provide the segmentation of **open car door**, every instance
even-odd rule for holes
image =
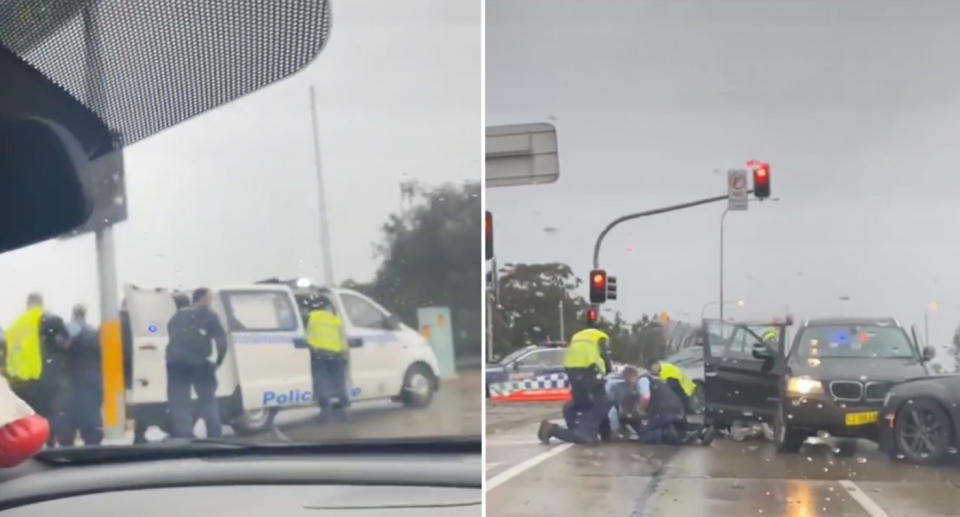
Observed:
[[[134,404],[149,403],[161,403],[167,401],[166,384],[166,365],[165,352],[168,341],[167,324],[177,310],[171,293],[161,290],[147,290],[128,285],[124,289],[126,310],[130,319],[130,329],[131,379],[128,403]]]
[[[736,323],[717,320],[704,320],[703,333],[705,415],[709,423],[725,427],[735,421],[763,421],[772,422],[779,397],[779,372],[782,367],[785,347],[785,326],[774,324],[758,324]],[[771,330],[777,331],[777,339],[765,343],[763,336]]]
[[[260,409],[312,404],[313,390],[310,355],[302,323],[293,294],[286,286],[264,285],[222,289],[218,293],[226,318],[231,350],[234,356],[244,411],[249,412]]]

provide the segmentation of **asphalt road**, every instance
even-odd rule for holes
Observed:
[[[298,411],[306,415],[278,415],[277,426],[281,439],[302,440],[372,439],[381,438],[464,435],[482,436],[481,423],[483,409],[482,378],[479,371],[460,372],[458,378],[441,381],[441,386],[430,405],[424,408],[406,408],[402,404],[385,401],[356,404],[340,418],[333,417],[319,425],[316,421],[319,411],[312,409]]]
[[[409,408],[388,400],[355,403],[348,411],[319,422],[320,410],[311,407],[285,410],[278,413],[274,429],[245,439],[260,441],[315,441],[446,436],[481,435],[483,403],[481,371],[472,370],[459,373],[457,378],[441,380],[440,390],[436,393],[430,405],[424,408]],[[147,433],[148,441],[163,441],[167,436],[154,426]],[[196,436],[205,436],[204,424],[199,420],[195,429]],[[124,439],[112,443],[132,443],[133,433],[130,429]],[[224,436],[234,436],[232,430],[225,425]]]
[[[960,514],[960,461],[946,466],[928,467],[892,462],[869,441],[841,442],[830,439],[812,441],[796,455],[776,454],[771,443],[760,440],[738,442],[721,438],[708,447],[651,446],[625,442],[590,447],[556,443],[545,447],[536,440],[537,422],[542,416],[559,417],[559,406],[516,406],[508,408],[493,406],[487,410],[488,431],[486,437],[487,516],[593,515],[670,516],[710,515],[715,516],[779,515],[792,516],[940,516]],[[517,417],[525,412],[530,416],[524,420]]]

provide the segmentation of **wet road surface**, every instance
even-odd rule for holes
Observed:
[[[457,378],[441,380],[441,387],[427,408],[408,408],[400,403],[384,400],[356,403],[348,411],[319,422],[320,410],[309,407],[280,411],[276,417],[274,429],[243,439],[258,441],[324,441],[337,440],[447,436],[482,435],[481,422],[483,408],[482,377],[480,371],[467,371],[459,373]],[[165,440],[166,434],[154,427],[147,431],[147,439],[152,442]],[[194,432],[199,437],[206,436],[203,421],[198,421]],[[132,425],[124,439],[112,443],[133,443]],[[229,426],[224,426],[224,436],[234,436]]]
[[[319,425],[316,420],[320,412],[314,409],[304,410],[306,418],[291,422],[289,416],[278,414],[277,428],[283,437],[298,441],[309,440],[368,439],[406,437],[464,435],[482,436],[481,421],[483,408],[482,379],[480,371],[460,372],[458,379],[441,380],[441,389],[436,393],[430,405],[424,408],[408,408],[399,403],[381,401],[356,404],[339,419],[336,415]]]
[[[791,516],[936,516],[960,514],[960,465],[928,467],[892,462],[869,441],[816,440],[804,446],[798,455],[776,454],[771,443],[760,440],[739,442],[720,438],[708,447],[651,446],[625,442],[589,447],[553,442],[547,447],[536,440],[537,423],[523,423],[511,428],[486,433],[487,516],[589,515],[714,516],[782,515]],[[496,407],[487,412],[489,424],[515,418],[515,409],[505,418]],[[531,407],[531,414],[544,413],[544,407]]]

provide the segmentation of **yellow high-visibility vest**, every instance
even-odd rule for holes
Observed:
[[[600,343],[601,339],[609,339],[608,335],[602,331],[592,328],[580,331],[572,336],[564,358],[564,368],[586,368],[595,367],[601,375],[606,373],[606,366],[600,350]]]
[[[696,385],[690,378],[686,376],[680,368],[673,364],[662,361],[660,363],[660,372],[659,379],[664,382],[671,378],[676,379],[679,383],[684,392],[689,397],[696,391]]]
[[[342,332],[341,319],[331,312],[323,310],[315,310],[310,312],[308,321],[307,332],[307,341],[311,348],[317,351],[337,353],[342,353],[346,348],[346,344]]]
[[[7,330],[5,334],[6,344],[6,360],[5,369],[8,376],[13,380],[27,381],[40,379],[42,371],[43,361],[42,357],[40,327],[44,312],[41,307],[33,307],[24,312]]]

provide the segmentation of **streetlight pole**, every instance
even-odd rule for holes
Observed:
[[[564,312],[564,308],[563,299],[561,298],[558,303],[559,315],[559,325],[560,334],[559,339],[564,341],[565,337],[565,329]]]
[[[318,192],[318,209],[320,220],[320,241],[323,260],[324,281],[327,286],[334,286],[334,278],[329,229],[329,222],[321,162],[321,158],[319,142],[319,134],[316,109],[315,92],[314,85],[309,86],[311,114],[311,120],[313,132],[313,143]]]
[[[719,318],[721,322],[724,318],[723,314],[724,298],[724,222],[729,209],[725,208],[721,216],[720,227],[719,265]]]

